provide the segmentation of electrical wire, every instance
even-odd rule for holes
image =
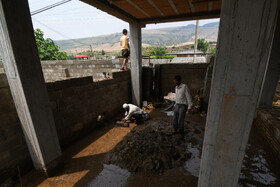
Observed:
[[[34,11],[32,13],[31,11],[31,16],[33,16],[40,13],[53,8],[61,5],[71,1],[72,0],[65,0],[58,2],[48,6],[42,8]]]
[[[59,32],[55,30],[43,23],[39,21],[34,18],[32,18],[40,24],[44,26],[50,30],[56,33],[57,34],[62,36],[72,41],[72,42],[81,44],[83,45],[77,46],[75,47],[85,46],[89,46],[89,48],[91,52],[92,56],[94,56],[93,53],[92,49],[92,45],[91,44],[87,44],[82,42],[77,41]]]
[[[80,44],[89,46],[91,44],[82,43],[84,42],[77,41],[73,39],[68,36],[66,36],[66,35],[59,32],[50,27],[45,24],[34,18],[32,18],[32,19],[45,27],[59,35],[64,37],[65,38],[66,38],[76,43],[79,43]]]

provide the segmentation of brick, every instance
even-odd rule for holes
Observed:
[[[9,87],[3,87],[1,88],[0,89],[0,103],[3,101],[8,100],[12,100],[12,95],[11,95]]]
[[[8,87],[9,86],[7,78],[5,73],[0,73],[0,88],[4,87]]]

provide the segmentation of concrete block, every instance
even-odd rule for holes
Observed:
[[[4,87],[0,88],[0,104],[3,100],[3,102],[7,100],[12,100],[12,95],[11,95],[9,87]]]
[[[74,131],[79,131],[83,129],[84,126],[83,123],[79,123],[75,124],[72,128],[73,131],[76,132]]]
[[[5,73],[0,73],[0,88],[4,87],[8,87],[9,86],[7,78]]]

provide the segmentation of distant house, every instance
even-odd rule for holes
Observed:
[[[188,50],[179,52],[169,53],[166,55],[175,55],[178,57],[172,58],[174,59],[170,62],[173,63],[193,63],[194,49],[192,49]],[[196,63],[206,63],[206,57],[205,57],[203,52],[199,50],[197,50],[196,55],[197,56],[196,59]]]
[[[74,56],[75,59],[80,60],[88,60],[89,58],[89,56],[81,55],[78,55]]]
[[[171,63],[193,63],[193,57],[176,57],[172,59]],[[205,63],[207,62],[206,57],[202,56],[196,58],[196,63]]]
[[[169,53],[166,55],[176,55],[178,57],[193,57],[194,53],[194,49],[189,49],[189,50],[177,52]],[[199,57],[203,55],[205,54],[201,51],[199,50],[198,49],[196,53],[197,57]]]

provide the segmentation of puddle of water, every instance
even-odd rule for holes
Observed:
[[[251,157],[251,159],[246,153],[242,167],[242,170],[240,174],[240,179],[247,180],[245,179],[249,179],[258,183],[262,185],[268,185],[270,186],[274,184],[277,180],[277,179],[267,166],[267,162],[264,156],[263,157],[264,151],[260,149],[259,151],[258,149],[258,154]],[[248,183],[245,185],[250,186],[255,186]]]
[[[200,158],[200,152],[198,148],[192,146],[192,144],[188,144],[187,150],[192,153],[192,154],[191,158],[187,161],[186,162],[184,166],[184,168],[194,176],[197,177],[199,177],[200,163],[201,159]]]
[[[91,182],[86,186],[89,187],[121,187],[125,186],[128,178],[130,177],[131,173],[125,169],[123,169],[115,165],[109,165],[103,164],[104,168],[102,172]]]

